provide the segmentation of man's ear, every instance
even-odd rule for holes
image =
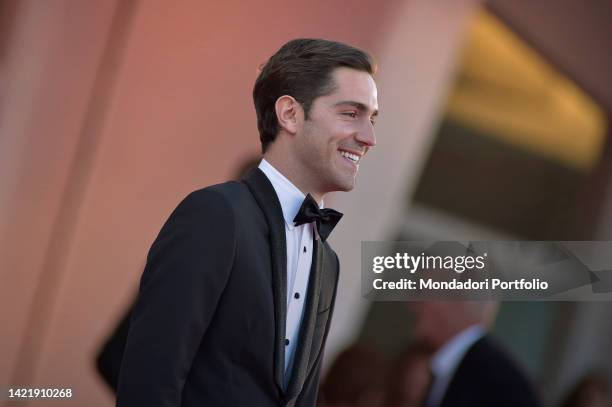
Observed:
[[[301,120],[303,120],[303,114],[301,105],[292,97],[288,95],[283,95],[276,100],[275,107],[276,115],[280,128],[293,135],[297,132]]]

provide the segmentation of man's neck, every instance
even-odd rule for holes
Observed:
[[[274,154],[265,153],[263,158],[285,177],[303,193],[306,195],[308,193],[320,204],[323,200],[325,194],[316,191],[312,188],[306,185],[293,167],[287,164],[287,160],[277,159]]]

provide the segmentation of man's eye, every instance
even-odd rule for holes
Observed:
[[[344,112],[346,113],[342,113],[346,116],[348,116],[352,118],[356,118],[357,117],[357,113],[355,112]]]

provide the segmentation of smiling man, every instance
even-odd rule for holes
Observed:
[[[328,192],[353,190],[361,160],[375,143],[374,122],[377,115],[377,90],[372,77],[373,65],[367,53],[345,44],[325,40],[299,39],[285,44],[263,67],[256,81],[253,92],[263,156],[261,163],[240,182],[228,182],[195,191],[183,200],[167,220],[150,250],[133,314],[119,379],[117,406],[315,406],[325,341],[330,327],[338,280],[339,261],[326,239],[342,215],[331,209],[323,208],[323,198]]]

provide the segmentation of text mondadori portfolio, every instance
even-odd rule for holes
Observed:
[[[373,279],[373,288],[377,290],[548,290],[548,283],[537,278],[529,279],[522,278],[513,280],[497,278],[474,278],[450,279],[430,278],[423,276],[417,279],[401,278],[393,278],[391,282],[381,278]],[[374,256],[372,262],[372,272],[376,274],[406,272],[411,273],[432,271],[444,273],[446,271],[462,274],[467,271],[482,272],[486,269],[487,252],[477,256],[438,256],[421,254],[414,256],[407,253],[397,253],[393,256]]]
[[[462,280],[453,279],[449,281],[440,281],[429,278],[427,279],[422,278],[417,281],[404,278],[397,281],[385,281],[382,279],[375,279],[373,282],[373,288],[377,290],[476,290],[544,290],[548,289],[548,283],[537,278],[529,280],[523,279],[508,281],[496,278],[480,280],[474,280],[470,279]]]

